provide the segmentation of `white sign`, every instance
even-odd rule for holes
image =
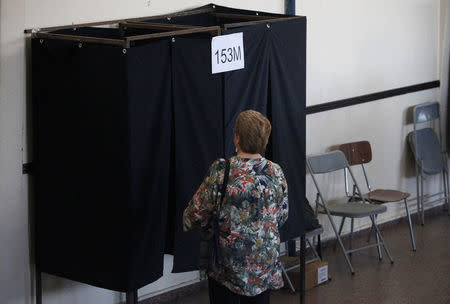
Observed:
[[[328,265],[326,265],[319,268],[318,269],[318,280],[317,284],[320,284],[327,281],[328,279]]]
[[[211,47],[212,70],[212,74],[242,69],[245,67],[243,38],[243,34],[241,31],[240,33],[218,36],[212,38]]]

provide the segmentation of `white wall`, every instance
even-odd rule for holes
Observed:
[[[28,240],[28,209],[26,197],[26,185],[21,173],[23,133],[23,125],[25,113],[25,55],[24,38],[22,34],[24,22],[24,1],[2,1],[0,3],[0,151],[0,303],[15,304],[29,303],[30,293],[29,251]]]
[[[439,79],[440,48],[443,37],[441,20],[444,15],[439,7],[446,4],[444,0],[297,0],[297,14],[308,16],[307,101],[309,105]],[[26,161],[26,68],[24,28],[41,27],[160,14],[195,7],[210,2],[195,0],[137,0],[129,1],[107,0],[90,1],[84,0],[1,0],[0,9],[0,259],[0,304],[33,303],[29,251],[28,204],[28,177],[21,174],[21,164]],[[425,101],[438,100],[440,90],[434,89],[347,108],[308,116],[307,121],[307,153],[324,152],[333,145],[355,140],[369,139],[373,146],[373,162],[367,166],[375,187],[395,187],[414,193],[415,187],[411,161],[404,137],[412,127],[407,120],[407,109],[411,106]],[[44,279],[44,304],[118,303],[124,298],[117,293],[46,275]],[[158,281],[140,290],[141,298],[197,281],[197,273],[171,274],[171,258],[167,256],[165,262],[165,275]],[[284,8],[284,0],[253,0],[216,1],[217,4],[281,13]],[[384,221],[404,215],[404,208],[400,205],[393,205],[379,220]],[[428,179],[426,190],[435,191],[441,183],[435,179]],[[343,185],[338,184],[325,192],[331,197],[338,195]],[[315,192],[308,177],[307,182],[308,198],[313,201]],[[367,221],[356,222],[358,227],[367,226]],[[338,176],[333,176],[326,181],[334,182]],[[325,235],[331,235],[328,227]]]
[[[342,0],[338,1],[324,0],[297,0],[297,14],[308,16],[307,75],[308,88],[307,101],[310,105],[418,83],[438,79],[437,59],[439,32],[439,1],[421,0],[384,0],[374,1]]]
[[[109,20],[156,15],[161,14],[170,13],[200,6],[211,3],[211,1],[205,0],[173,0],[169,1],[159,0],[133,0],[129,1],[109,0],[83,1],[65,0],[26,0],[26,27],[42,27],[75,23],[91,22]],[[240,8],[282,13],[284,8],[284,1],[280,0],[270,1],[246,0],[247,1],[228,0],[214,1],[215,4]]]
[[[157,15],[191,8],[207,4],[212,1],[190,0],[135,0],[123,1],[113,0],[82,1],[54,0],[1,0],[0,37],[0,161],[0,304],[32,303],[32,284],[30,268],[28,214],[28,177],[21,174],[22,163],[27,161],[26,144],[27,138],[24,133],[26,128],[26,79],[25,36],[22,31],[26,28],[38,28],[68,24]],[[58,278],[45,274],[43,278],[45,304],[118,303],[123,299],[123,295]],[[199,279],[197,273],[187,273],[177,275],[167,274],[162,279],[148,287],[140,290],[141,296],[156,291],[160,292],[174,286],[180,286]],[[269,1],[248,0],[244,1],[231,0],[233,1],[214,1],[217,4],[279,13],[283,12],[284,4],[283,0]],[[165,274],[171,271],[172,259],[168,255],[165,260]]]
[[[440,9],[440,1],[410,0],[353,1],[297,0],[297,14],[308,16],[307,67],[307,103],[311,105],[439,79]],[[373,160],[367,167],[372,186],[378,188],[397,188],[411,193],[415,197],[415,181],[412,161],[406,141],[406,135],[413,129],[406,111],[412,106],[422,102],[439,100],[439,89],[434,89],[327,112],[307,116],[307,155],[326,151],[334,146],[351,141],[368,140],[372,143]],[[341,174],[319,179],[325,185],[334,184],[326,188],[326,193],[329,198],[336,198],[343,194],[344,189],[342,176]],[[405,215],[405,207],[399,204],[390,204],[387,212],[379,217],[380,223]],[[440,179],[429,178],[424,189],[432,193],[439,191]],[[307,176],[307,197],[313,202],[316,193],[312,180]],[[327,219],[322,216],[321,221],[326,227],[325,238],[334,235]],[[368,227],[369,221],[365,219],[354,222],[357,228]],[[360,178],[360,186],[364,186],[362,174],[357,174]],[[349,225],[345,225],[344,232],[349,230]],[[415,210],[415,201],[412,209]]]
[[[441,66],[440,75],[441,84],[440,91],[440,100],[444,113],[447,114],[447,103],[449,91],[449,81],[450,73],[449,69],[450,63],[450,0],[441,0],[441,9],[440,22],[441,28],[440,43],[440,68]],[[447,142],[446,146],[448,150],[448,142]]]

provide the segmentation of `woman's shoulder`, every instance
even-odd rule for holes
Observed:
[[[264,158],[264,162],[265,161],[267,162],[267,166],[269,166],[275,169],[276,167],[276,169],[281,168],[279,164],[274,162],[275,161],[272,161],[268,159]]]
[[[269,160],[267,160],[268,166],[272,168],[275,175],[284,175],[283,172],[283,171],[280,165],[279,164]]]
[[[226,159],[222,158],[218,158],[211,164],[210,169],[213,169],[217,171],[224,169],[226,165]]]
[[[233,156],[229,158],[228,159],[223,158],[219,158],[214,161],[211,166],[217,167],[220,168],[225,168],[227,159],[231,164],[234,164],[238,162],[238,158],[235,156]]]

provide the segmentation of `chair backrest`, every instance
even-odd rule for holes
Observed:
[[[358,142],[353,142],[340,145],[339,148],[344,154],[350,166],[356,165],[360,165],[368,163],[372,160],[372,155],[371,146],[368,141],[360,141]]]
[[[314,174],[321,174],[328,173],[336,171],[343,169],[348,171],[358,192],[358,193],[362,194],[343,152],[339,150],[330,152],[316,155],[306,156],[307,165],[310,171],[313,181],[318,192],[318,197],[320,197],[322,207],[327,208],[325,199],[324,199],[317,181]],[[365,202],[364,197],[361,201]]]
[[[421,123],[432,121],[440,118],[439,109],[439,103],[437,102],[428,102],[430,103],[426,103],[418,105],[413,108],[414,123],[416,124]]]
[[[443,158],[442,152],[442,148],[437,135],[432,128],[424,128],[414,131],[413,131],[408,134],[408,141],[418,164],[426,174],[437,174],[441,172],[445,168],[445,164]]]
[[[348,163],[342,151],[333,151],[327,153],[309,156],[307,156],[307,163],[311,173],[316,174],[320,174],[327,173],[335,171],[342,169],[348,168]]]
[[[350,166],[361,165],[364,175],[367,187],[370,192],[371,188],[364,164],[369,163],[372,159],[372,152],[370,143],[367,141],[360,141],[358,142],[353,142],[340,145],[339,148],[345,155]],[[349,181],[347,175],[347,170],[345,170],[345,190],[348,196],[350,196],[349,187]]]

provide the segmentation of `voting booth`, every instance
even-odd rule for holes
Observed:
[[[182,232],[182,213],[203,179],[209,166],[216,158],[234,156],[233,129],[236,117],[243,110],[254,109],[266,115],[272,123],[272,132],[265,157],[281,165],[287,178],[289,190],[289,220],[281,229],[282,241],[300,236],[303,232],[303,212],[305,196],[305,120],[306,18],[233,9],[211,4],[200,8],[163,16],[138,18],[94,24],[42,29],[32,34],[32,90],[34,133],[34,161],[36,220],[36,264],[40,271],[116,291],[131,292],[162,277],[164,253],[174,254],[174,273],[198,269],[199,231]]]

